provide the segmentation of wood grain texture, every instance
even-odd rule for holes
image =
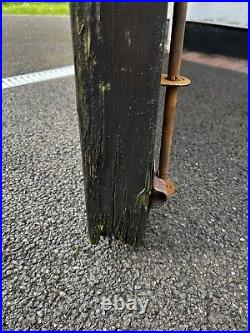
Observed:
[[[167,9],[167,3],[71,3],[71,19],[76,79],[76,89],[83,163],[88,222],[88,229],[91,242],[97,243],[101,235],[121,240],[130,244],[138,244],[142,242],[149,211],[149,197],[152,185],[153,169],[153,152],[157,113],[159,89]]]

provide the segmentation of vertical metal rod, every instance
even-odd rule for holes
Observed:
[[[171,150],[173,133],[176,111],[177,95],[177,91],[178,87],[173,86],[169,86],[166,88],[165,103],[165,108],[163,123],[161,144],[159,166],[159,172],[158,176],[166,181],[168,177],[167,177],[170,159],[170,154]],[[181,62],[181,58],[183,47],[184,35],[186,18],[187,6],[187,2],[178,2],[174,4],[173,22],[171,39],[169,59],[168,70],[168,79],[172,81],[177,80],[180,73]]]

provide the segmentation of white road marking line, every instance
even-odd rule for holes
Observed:
[[[20,75],[4,78],[2,78],[2,89],[6,89],[10,88],[29,84],[38,82],[45,81],[58,78],[70,76],[74,75],[74,67],[72,64],[71,66],[67,66],[48,70]]]

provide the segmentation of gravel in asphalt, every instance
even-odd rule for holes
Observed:
[[[63,66],[72,65],[73,61],[70,25],[70,21],[69,17],[53,16],[18,16],[4,15],[2,26],[3,30],[2,37],[3,48],[2,59],[2,73],[3,77],[7,77],[22,74],[30,73]]]
[[[186,63],[183,67],[183,74],[192,78],[193,86],[182,90],[180,95],[171,169],[171,174],[177,183],[177,193],[162,207],[152,210],[144,247],[136,249],[114,241],[111,248],[105,239],[96,246],[90,246],[86,233],[86,219],[79,139],[73,78],[55,80],[11,89],[3,91],[3,239],[4,243],[3,272],[3,329],[16,330],[143,329],[188,330],[247,330],[247,75],[230,71]],[[125,299],[130,297],[149,301],[146,313],[140,314],[136,311],[103,311],[100,303],[103,296],[112,298],[116,295]],[[156,141],[160,140],[160,122]]]

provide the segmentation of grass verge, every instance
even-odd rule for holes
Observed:
[[[39,3],[33,2],[5,2],[3,3],[2,4],[2,13],[4,14],[21,15],[69,15],[69,9],[68,2],[37,2]]]

